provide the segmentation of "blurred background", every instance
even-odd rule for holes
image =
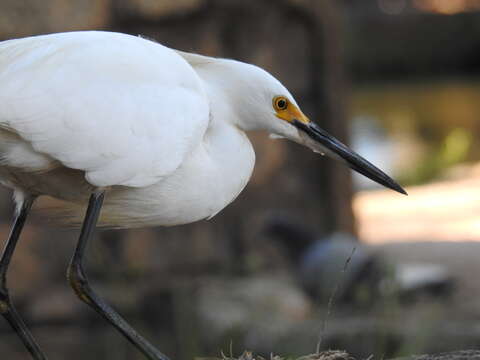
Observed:
[[[480,131],[480,0],[81,0],[0,0],[0,39],[74,30],[95,29],[140,34],[177,49],[242,60],[266,68],[291,90],[307,115],[397,179],[410,192],[408,197],[378,188],[348,170],[297,145],[269,138],[264,133],[249,134],[256,150],[257,164],[252,180],[238,199],[212,220],[179,227],[99,232],[90,249],[89,275],[93,284],[137,329],[173,359],[183,360],[250,349],[267,357],[270,352],[296,356],[330,348],[343,348],[355,356],[386,358],[408,354],[480,347],[480,261],[480,143],[476,136]],[[79,231],[61,229],[37,212],[28,222],[10,269],[9,286],[18,308],[47,354],[53,359],[143,359],[121,336],[74,296],[65,279],[65,271]],[[28,355],[3,319],[0,323],[0,358],[9,360],[28,359]],[[6,239],[13,211],[9,190],[0,192],[1,237]]]

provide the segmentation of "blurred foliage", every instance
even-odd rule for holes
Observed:
[[[439,177],[451,166],[467,161],[480,161],[480,142],[472,135],[480,131],[480,82],[457,80],[442,81],[427,80],[420,83],[374,85],[369,87],[360,87],[354,90],[351,103],[351,116],[372,116],[385,130],[394,143],[403,149],[395,155],[396,175],[404,185],[409,185],[427,182]]]
[[[452,166],[466,161],[473,143],[473,136],[466,128],[456,128],[444,137],[440,144],[435,144],[408,172],[401,174],[400,178],[403,183],[410,184],[422,183],[434,179],[445,172],[445,170]]]

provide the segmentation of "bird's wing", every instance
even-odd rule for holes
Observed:
[[[178,168],[187,155],[199,144],[208,125],[209,109],[202,82],[188,63],[172,50],[151,41],[123,34],[103,32],[73,32],[5,41],[0,43],[0,127],[16,134],[23,142],[17,144],[16,152],[6,153],[4,147],[0,146],[4,162],[22,163],[17,156],[32,157],[23,162],[38,160],[38,163],[59,162],[68,167],[85,171],[87,181],[96,186],[121,185],[139,187],[155,183]]]

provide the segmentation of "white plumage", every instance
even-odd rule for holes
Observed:
[[[200,80],[191,66],[170,49],[146,40],[113,33],[91,32],[84,33],[78,32],[28,38],[3,42],[0,46],[0,117],[2,124],[13,130],[31,145],[39,162],[28,164],[31,169],[43,169],[46,162],[57,160],[67,167],[85,171],[86,180],[94,186],[122,185],[136,187],[152,185],[175,170],[199,142],[208,125],[208,100]],[[4,154],[7,163],[20,161],[14,148]]]
[[[0,152],[2,160],[0,181],[20,193],[49,195],[83,206],[93,188],[108,188],[100,222],[109,226],[172,225],[186,223],[213,216],[233,200],[247,184],[254,165],[254,152],[244,130],[262,129],[322,151],[329,151],[294,125],[294,121],[309,122],[299,109],[290,93],[272,76],[260,68],[232,60],[216,59],[172,50],[152,41],[124,34],[91,31],[54,34],[0,42]],[[280,112],[271,101],[280,96],[290,103],[289,114]]]
[[[90,187],[111,187],[103,211],[103,224],[112,226],[169,225],[188,222],[211,216],[230,202],[246,184],[252,169],[254,156],[247,138],[232,125],[216,126],[212,124],[210,102],[204,84],[191,65],[174,51],[152,41],[122,34],[102,32],[72,32],[0,42],[0,147],[4,168],[2,172],[3,182],[20,191],[44,194],[83,204]],[[227,155],[232,155],[225,163],[225,175],[220,172],[221,163]],[[212,139],[212,132],[225,139]]]

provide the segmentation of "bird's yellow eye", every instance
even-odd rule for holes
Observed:
[[[288,106],[288,99],[282,96],[278,96],[273,99],[273,103],[274,107],[277,111],[286,110]]]

